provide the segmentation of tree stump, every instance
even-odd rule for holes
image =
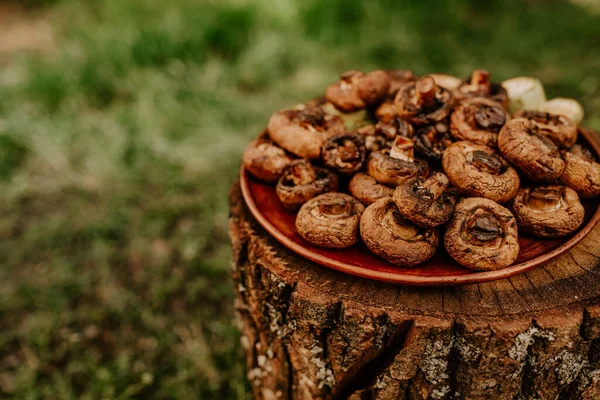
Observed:
[[[237,184],[231,190],[230,234],[233,246],[233,277],[237,292],[235,307],[242,330],[242,344],[246,351],[247,372],[256,399],[558,399],[600,399],[600,225],[569,252],[532,271],[506,279],[475,285],[440,288],[405,287],[370,281],[339,273],[303,259],[283,247],[266,233],[251,216]]]

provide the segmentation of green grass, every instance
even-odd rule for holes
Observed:
[[[475,67],[488,68],[496,80],[521,75],[537,75],[544,81],[549,95],[579,98],[587,110],[587,125],[600,129],[600,15],[561,1],[503,1],[483,5],[478,1],[375,1],[343,0],[294,2],[290,0],[235,1],[172,0],[168,2],[144,0],[31,1],[50,10],[57,35],[57,50],[49,55],[17,55],[0,70],[0,319],[0,396],[22,399],[170,398],[241,399],[249,397],[238,334],[232,320],[232,288],[229,281],[230,255],[227,236],[227,190],[234,180],[243,148],[260,130],[274,110],[317,95],[342,71],[353,68],[398,67],[421,73],[443,71],[465,77]]]

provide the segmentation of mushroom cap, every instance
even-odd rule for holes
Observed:
[[[490,99],[498,103],[504,108],[508,107],[509,100],[507,91],[501,84],[491,82],[489,71],[480,69],[474,71],[468,81],[464,81],[453,93],[455,99],[460,100],[476,97],[482,97]]]
[[[360,240],[359,229],[360,219],[365,207],[358,200],[344,193],[331,192],[322,194],[308,201],[301,207],[296,219],[296,228],[301,237],[313,245],[320,247],[340,249],[352,246]]]
[[[591,153],[582,151],[580,145],[575,145],[570,151],[562,153],[565,164],[564,170],[560,178],[560,182],[570,187],[576,191],[582,199],[589,199],[600,195],[600,163],[595,161]]]
[[[317,159],[320,157],[321,147],[324,141],[328,138],[337,134],[345,131],[344,125],[340,117],[324,112],[320,106],[306,107],[303,105],[293,109],[279,111],[271,116],[267,128],[270,138],[281,147],[290,152],[300,157],[311,159]]]
[[[262,133],[259,137],[248,144],[243,154],[242,161],[247,171],[257,179],[267,182],[273,182],[277,181],[287,166],[294,160],[292,156],[288,155],[284,150],[274,144],[268,137],[266,133]]]
[[[416,226],[401,216],[392,198],[387,197],[379,200],[367,207],[362,215],[360,223],[360,234],[365,244],[372,252],[394,264],[403,267],[411,267],[427,261],[435,254],[439,243],[439,232],[436,228],[427,230]]]
[[[453,99],[452,94],[449,90],[437,85],[432,77],[427,76],[415,82],[411,82],[404,85],[399,89],[395,99],[395,103],[398,115],[403,118],[416,125],[420,125],[433,124],[446,118],[450,112],[453,105]]]
[[[323,193],[337,190],[339,184],[339,180],[336,174],[328,169],[312,166],[309,161],[303,159],[294,161],[285,169],[276,186],[276,193],[285,208],[291,210],[295,210],[301,207],[305,202],[318,195]]]
[[[390,149],[386,148],[380,150],[371,152],[367,160],[367,170],[368,174],[381,184],[396,187],[412,177],[421,176],[426,176],[428,173],[428,167],[427,163],[421,160],[415,159],[410,160],[397,158],[390,156]]]
[[[553,238],[567,235],[573,232],[583,223],[585,212],[577,194],[574,190],[566,186],[554,185],[549,185],[530,188],[521,188],[514,199],[511,208],[517,220],[519,230],[543,238]]]
[[[538,126],[538,132],[552,140],[554,144],[561,148],[567,148],[576,143],[578,131],[576,123],[570,118],[564,115],[552,114],[547,112],[528,110],[519,110],[514,115],[515,118],[525,118],[537,122]]]
[[[444,191],[447,189],[450,183],[447,177],[442,173],[435,173],[426,180],[420,177],[414,178],[397,187],[394,191],[393,195],[393,199],[400,213],[403,217],[420,226],[427,228],[431,228],[446,223],[451,216],[456,202],[456,197],[447,195]]]
[[[388,74],[390,84],[388,92],[388,96],[395,96],[397,92],[405,83],[414,81],[417,79],[411,70],[397,69],[395,70],[388,70],[384,71]]]
[[[333,136],[326,140],[322,148],[322,159],[325,165],[336,170],[345,175],[350,175],[356,172],[362,168],[365,160],[366,154],[365,140],[362,135],[352,132],[347,132]]]
[[[519,253],[517,221],[509,210],[489,199],[478,197],[461,199],[454,209],[454,213],[447,227],[444,239],[445,247],[449,255],[461,265],[474,270],[493,270],[507,267],[515,261]]]
[[[509,114],[498,102],[482,97],[474,97],[463,100],[454,110],[450,118],[451,123],[450,125],[452,136],[458,140],[468,140],[489,146],[496,146],[498,134],[501,129],[510,118]]]
[[[369,205],[384,197],[391,197],[394,191],[390,188],[377,182],[374,178],[364,173],[359,172],[353,176],[349,183],[349,190],[352,195],[365,205]]]
[[[511,166],[490,147],[466,141],[453,143],[443,154],[442,163],[443,169],[452,184],[458,188],[462,193],[472,196],[483,197],[502,203],[512,199],[517,192],[520,185],[519,176],[515,169]]]
[[[522,118],[516,118],[507,122],[501,130],[498,139],[498,146],[501,153],[509,162],[517,167],[525,176],[534,181],[541,182],[554,180],[562,174],[566,163],[561,159],[560,154],[553,142],[538,133],[538,126],[536,122]]]
[[[380,70],[372,71],[366,74],[360,71],[354,70],[343,73],[339,81],[329,86],[326,90],[325,96],[327,100],[343,111],[353,111],[374,105],[382,101],[387,94],[390,86],[389,76],[387,72]]]

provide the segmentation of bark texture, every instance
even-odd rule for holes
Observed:
[[[260,228],[245,206],[237,183],[230,193],[231,210],[230,232],[233,248],[233,277],[237,290],[235,306],[240,322],[248,374],[256,399],[350,399],[354,400],[395,399],[600,399],[600,225],[569,252],[530,272],[506,279],[483,284],[446,288],[415,288],[368,281],[339,273],[304,260],[281,246]]]

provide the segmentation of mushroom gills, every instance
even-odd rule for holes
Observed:
[[[392,235],[405,241],[410,241],[419,240],[421,236],[419,233],[419,228],[404,218],[393,204],[385,213],[381,220],[382,226],[392,234]]]
[[[477,167],[481,171],[493,174],[497,174],[501,171],[502,167],[502,162],[500,158],[496,155],[482,150],[475,150],[467,153],[467,162],[472,164]]]
[[[464,240],[472,244],[482,246],[499,245],[503,236],[503,232],[499,222],[495,215],[489,211],[482,208],[477,208],[463,223],[463,229],[461,229],[462,235]]]
[[[285,176],[283,183],[289,186],[293,186],[304,185],[308,184],[316,180],[317,174],[315,170],[309,164],[305,163],[297,163],[292,165],[288,172]]]
[[[474,113],[474,119],[477,125],[482,129],[488,130],[494,132],[498,133],[506,121],[506,115],[503,110],[498,107],[494,107],[487,105],[479,105],[477,109]]]
[[[539,187],[531,191],[523,203],[527,204],[533,211],[541,212],[554,211],[561,208],[565,205],[563,194],[558,190],[554,188],[549,188]]]
[[[345,218],[352,214],[352,205],[348,201],[344,201],[344,199],[334,198],[336,199],[328,199],[328,201],[322,200],[314,207],[310,211],[312,215],[318,218],[336,219]]]

